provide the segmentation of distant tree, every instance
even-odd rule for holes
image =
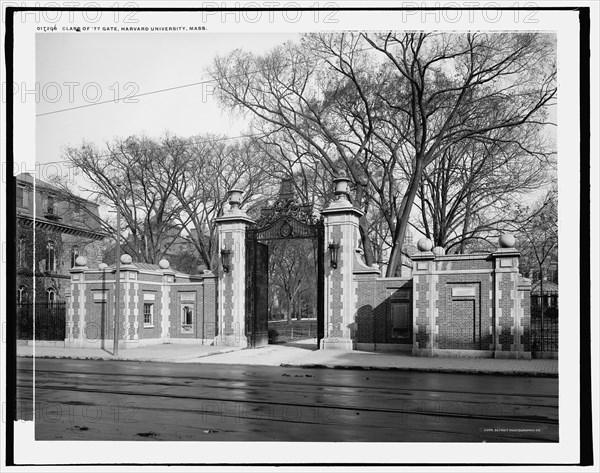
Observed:
[[[535,203],[531,209],[525,207],[522,211],[526,216],[523,222],[515,228],[517,235],[517,247],[521,252],[520,265],[521,271],[527,274],[536,272],[541,283],[541,290],[543,290],[544,277],[548,276],[550,265],[558,260],[558,188],[554,187]]]
[[[315,249],[312,241],[305,239],[282,241],[271,242],[269,250],[269,259],[270,305],[271,309],[276,308],[286,313],[287,321],[290,322],[293,316],[299,317],[301,310],[301,300],[312,297],[313,310],[316,314],[316,297],[314,297],[315,283],[317,279],[317,262]],[[280,295],[284,295],[284,301],[279,300]]]

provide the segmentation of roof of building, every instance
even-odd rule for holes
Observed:
[[[37,189],[47,190],[57,194],[67,194],[68,192],[61,188],[52,184],[32,176],[30,173],[25,172],[17,175],[15,178],[18,182],[22,184],[24,183],[33,186]],[[88,203],[97,207],[99,206],[96,202],[77,196],[73,195],[69,195],[69,198],[77,201],[84,202]]]

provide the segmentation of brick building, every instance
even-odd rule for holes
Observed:
[[[98,220],[98,205],[93,202],[69,195],[57,187],[35,178],[26,172],[16,177],[17,230],[16,234],[17,276],[17,302],[52,302],[64,300],[70,281],[69,269],[73,267],[77,256],[84,255],[92,265],[99,259],[99,243],[106,236],[101,232]]]

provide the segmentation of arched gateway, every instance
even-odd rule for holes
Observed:
[[[259,219],[247,228],[245,241],[246,255],[246,284],[245,293],[246,301],[245,324],[245,333],[249,347],[258,347],[268,344],[269,278],[269,243],[277,241],[312,240],[316,262],[316,292],[314,301],[317,319],[317,344],[324,338],[324,230],[323,219],[314,215],[312,205],[299,203],[294,198],[292,180],[283,180],[278,198],[273,205],[262,210]]]
[[[259,218],[255,222],[240,208],[241,190],[230,190],[229,209],[217,219],[221,260],[218,287],[218,313],[219,343],[224,345],[258,347],[268,343],[268,271],[269,251],[267,243],[276,240],[310,239],[315,243],[317,268],[316,295],[317,337],[320,348],[333,348],[352,349],[354,345],[352,336],[356,298],[353,274],[357,269],[379,275],[379,269],[366,267],[358,260],[356,251],[359,246],[358,218],[363,214],[353,207],[348,199],[347,179],[339,177],[336,181],[336,196],[333,202],[317,216],[311,205],[295,202],[291,181],[283,181],[278,198],[272,206],[262,210]]]
[[[71,272],[70,298],[67,316],[65,346],[99,346],[112,341],[101,329],[90,341],[93,327],[107,327],[110,307],[122,323],[123,346],[140,346],[144,344],[200,341],[204,344],[254,348],[268,343],[267,314],[268,284],[266,263],[269,255],[266,243],[271,243],[273,255],[282,254],[273,240],[294,241],[300,238],[312,240],[316,245],[293,245],[296,261],[304,258],[316,263],[316,312],[319,323],[318,335],[320,349],[384,351],[408,351],[417,356],[479,356],[501,358],[531,358],[533,326],[530,311],[531,282],[519,274],[519,256],[513,236],[502,235],[494,252],[447,255],[428,240],[422,238],[411,256],[412,272],[406,277],[382,278],[379,268],[365,266],[360,247],[359,219],[362,214],[348,199],[348,179],[337,178],[334,200],[316,217],[310,206],[296,203],[286,183],[273,207],[264,209],[255,223],[240,207],[242,191],[229,191],[229,207],[217,221],[221,264],[215,274],[207,270],[201,275],[186,275],[173,270],[165,259],[156,265],[133,262],[127,254],[121,259],[120,277],[106,264],[90,269],[84,258],[78,258]],[[114,294],[114,280],[120,281],[121,298]],[[304,303],[315,306],[314,300],[304,299]],[[316,252],[313,259],[306,251]]]
[[[378,267],[367,267],[361,256],[359,222],[362,212],[353,207],[348,197],[348,179],[337,177],[334,200],[316,218],[309,206],[297,204],[285,186],[273,206],[262,211],[256,223],[240,208],[241,191],[230,190],[230,208],[217,221],[222,266],[218,272],[217,334],[215,344],[242,347],[268,344],[268,283],[267,272],[268,250],[265,242],[276,239],[312,238],[317,241],[319,266],[318,275],[318,291],[319,349],[409,351],[418,356],[463,355],[473,356],[531,358],[529,300],[530,282],[518,274],[518,255],[513,242],[499,241],[499,248],[494,252],[463,255],[447,255],[439,248],[432,251],[432,243],[425,239],[418,246],[418,252],[411,255],[413,266],[409,277],[382,278]]]

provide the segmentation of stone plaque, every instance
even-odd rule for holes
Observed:
[[[143,300],[146,301],[154,301],[155,299],[155,293],[146,293],[146,291],[143,295]]]
[[[512,258],[510,259],[500,259],[500,267],[512,267]]]
[[[93,300],[97,300],[106,301],[107,299],[107,291],[93,291]]]
[[[185,293],[181,292],[183,293],[180,293],[180,300],[183,301],[191,301],[191,302],[195,301],[195,294],[194,292],[188,293],[190,292]]]
[[[453,287],[452,290],[452,297],[474,297],[476,294],[476,288],[474,287]]]
[[[417,263],[417,270],[427,270],[428,268],[428,263],[426,262],[420,261],[418,262]]]

